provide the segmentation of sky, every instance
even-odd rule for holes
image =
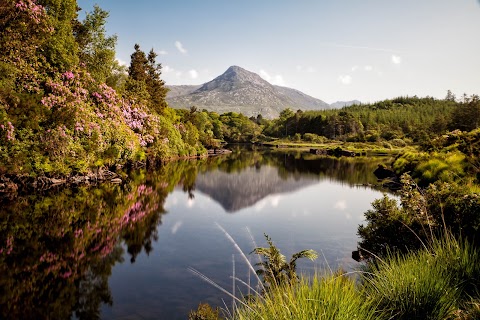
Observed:
[[[156,61],[162,64],[162,78],[169,85],[206,83],[222,73],[230,66],[236,65],[258,74],[273,84],[291,87],[329,103],[356,99],[366,103],[401,96],[430,96],[443,99],[449,89],[458,96],[464,94],[480,94],[480,0],[237,0],[137,0],[133,1],[107,0],[77,0],[82,10],[80,18],[96,4],[110,13],[106,33],[118,35],[116,54],[118,61],[128,64],[135,42],[146,52],[153,48],[159,55]]]

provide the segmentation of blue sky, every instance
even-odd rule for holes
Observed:
[[[300,1],[262,0],[184,0],[164,1],[142,0],[130,1],[108,0],[100,1],[78,0],[79,7],[90,12],[95,4],[110,12],[107,31],[118,36],[117,59],[128,63],[135,43],[139,43],[144,52],[154,48],[163,67],[162,78],[169,84],[201,84],[221,74],[232,64],[257,73],[272,83],[294,88],[330,103],[339,100],[358,100],[369,102],[405,95],[444,97],[448,88],[458,95],[480,93],[480,0],[304,0]]]

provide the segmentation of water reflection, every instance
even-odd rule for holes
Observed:
[[[195,298],[211,294],[214,290],[189,277],[183,282],[177,280],[194,260],[198,267],[214,272],[228,282],[228,271],[223,260],[229,259],[208,253],[209,239],[218,243],[218,234],[212,232],[212,220],[228,219],[224,212],[243,212],[236,223],[258,226],[254,233],[270,232],[273,237],[294,222],[308,231],[313,221],[306,218],[317,205],[304,198],[300,204],[294,197],[281,199],[279,194],[292,194],[300,190],[311,199],[319,190],[311,187],[323,180],[332,180],[351,185],[363,185],[377,182],[371,173],[382,159],[369,159],[361,160],[320,158],[305,154],[237,151],[228,156],[195,161],[181,161],[169,163],[153,172],[142,170],[131,173],[124,185],[105,184],[100,186],[51,191],[45,194],[24,195],[13,199],[0,199],[0,319],[93,319],[114,317],[131,313],[137,307],[143,309],[143,317],[173,319],[175,315],[184,320],[187,311],[200,302]],[[130,300],[128,280],[159,291],[154,297],[144,294],[140,300]],[[277,211],[277,219],[283,210],[291,210],[273,231],[271,211],[266,210],[269,206]],[[299,241],[300,250],[316,243],[318,239],[282,239],[294,244]],[[347,201],[338,198],[330,207],[347,215]],[[163,306],[154,312],[143,304]],[[313,234],[325,228],[318,226],[305,234]],[[250,213],[266,212],[262,217],[254,217]],[[219,204],[223,209],[215,209],[210,199]],[[165,204],[170,193],[168,211],[166,215]],[[190,214],[187,210],[189,206],[197,215]],[[172,219],[163,227],[159,227],[165,220]],[[235,221],[222,220],[227,226]],[[144,282],[139,280],[139,275],[145,275]],[[229,246],[225,246],[224,251],[232,250]],[[293,244],[291,250],[299,250]],[[174,204],[175,197],[181,200]],[[113,310],[105,307],[114,305]]]

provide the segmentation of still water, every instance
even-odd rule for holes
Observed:
[[[268,234],[287,257],[303,249],[313,249],[320,253],[316,262],[302,261],[297,265],[300,272],[310,274],[316,270],[356,268],[350,252],[356,249],[356,231],[372,201],[383,194],[369,186],[376,183],[373,171],[379,163],[387,163],[390,159],[374,158],[343,159],[323,158],[303,153],[237,150],[230,155],[202,160],[172,162],[154,171],[139,170],[124,176],[125,185],[104,184],[99,186],[58,190],[0,200],[0,319],[187,319],[189,310],[196,308],[201,301],[216,306],[231,305],[231,298],[193,274],[189,269],[197,270],[228,291],[233,291],[232,274],[255,287],[256,283],[241,255],[221,229],[226,230],[252,263],[258,262],[257,257],[248,253],[256,246],[267,246],[263,234]],[[247,294],[248,288],[236,281],[236,295]]]

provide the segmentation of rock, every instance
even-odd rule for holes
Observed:
[[[397,175],[391,170],[386,168],[384,165],[380,164],[379,164],[377,169],[373,172],[375,176],[379,179],[396,178],[397,178]]]
[[[352,259],[353,259],[358,262],[359,262],[365,259],[365,257],[363,256],[361,251],[359,250],[354,250],[356,251],[352,251]]]
[[[208,154],[209,156],[218,155],[227,154],[232,153],[232,151],[227,149],[210,149],[208,150]]]
[[[310,149],[310,153],[312,154],[321,155],[327,155],[327,150],[323,149]]]
[[[67,181],[60,179],[51,178],[49,179],[51,184],[54,185],[58,185],[63,184]]]
[[[18,191],[18,185],[10,181],[7,182],[0,182],[0,193],[14,193]]]
[[[338,147],[334,149],[329,149],[327,150],[327,154],[332,156],[339,157],[343,156],[348,157],[355,157],[356,155],[356,153],[352,151],[341,149],[343,148]]]

